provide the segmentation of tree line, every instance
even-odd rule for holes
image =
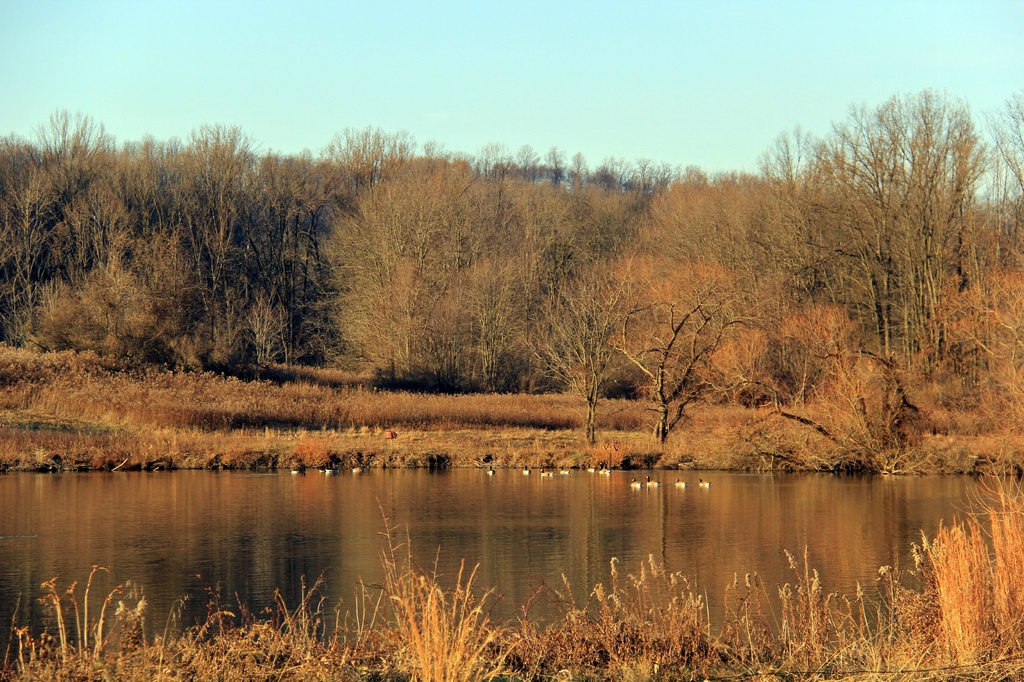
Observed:
[[[206,125],[182,140],[117,143],[90,117],[57,112],[30,139],[0,138],[0,341],[46,349],[93,350],[122,362],[235,372],[276,363],[347,366],[372,372],[382,385],[430,390],[500,392],[574,390],[588,402],[587,434],[592,440],[597,402],[606,395],[648,397],[658,439],[663,441],[698,399],[768,405],[829,434],[835,426],[803,416],[800,407],[821,398],[858,397],[864,433],[898,447],[914,408],[905,387],[926,382],[943,401],[967,409],[996,399],[1001,409],[1024,419],[1024,280],[1020,247],[1024,218],[1024,90],[979,121],[963,100],[927,90],[853,108],[821,137],[796,130],[782,134],[763,155],[758,172],[708,175],[697,168],[609,158],[592,169],[583,156],[489,145],[476,156],[454,155],[431,143],[420,149],[408,134],[346,129],[317,154],[266,154],[239,128]]]

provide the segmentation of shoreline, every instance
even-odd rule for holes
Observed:
[[[107,427],[27,424],[24,415],[0,410],[0,472],[64,472],[180,470],[407,469],[570,469],[576,471],[605,468],[613,470],[714,470],[735,472],[930,475],[1021,475],[1020,459],[1014,451],[1007,452],[1002,437],[954,438],[941,436],[929,438],[894,471],[836,464],[814,451],[802,459],[798,454],[756,452],[744,441],[742,419],[757,420],[757,412],[710,410],[693,418],[700,430],[690,431],[688,443],[655,446],[647,432],[629,431],[601,432],[595,445],[587,445],[579,431],[518,427],[384,430],[378,427],[308,430],[304,428],[226,429],[211,431],[165,428],[146,430]]]
[[[76,473],[130,471],[209,470],[269,471],[339,469],[477,469],[514,470],[567,469],[586,473],[589,469],[687,471],[717,471],[767,473],[813,473],[879,475],[994,475],[1019,474],[1019,466],[1009,459],[984,459],[971,454],[971,443],[950,441],[942,443],[947,453],[936,463],[895,472],[822,465],[818,462],[802,466],[792,461],[728,451],[727,444],[718,452],[697,456],[649,446],[646,434],[616,434],[619,438],[587,446],[576,432],[523,429],[494,429],[404,431],[386,444],[378,433],[291,430],[192,432],[169,431],[144,433],[120,431],[98,434],[18,427],[0,424],[0,472]]]
[[[905,448],[872,451],[851,438],[830,437],[768,406],[699,404],[688,411],[686,421],[661,445],[653,439],[645,402],[607,398],[599,404],[596,444],[587,444],[581,427],[585,405],[574,396],[549,394],[490,394],[444,395],[375,390],[366,386],[365,379],[342,377],[334,370],[295,372],[293,379],[246,380],[209,373],[188,373],[156,368],[122,370],[92,353],[41,353],[0,345],[0,471],[89,471],[181,469],[396,468],[587,468],[910,474],[1021,474],[1024,470],[1024,433],[979,415],[931,410]],[[829,403],[801,406],[807,421],[820,424],[829,417]]]

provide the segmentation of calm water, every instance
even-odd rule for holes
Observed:
[[[171,605],[182,596],[192,596],[183,619],[186,625],[205,614],[206,588],[218,587],[225,601],[234,606],[236,596],[256,613],[272,603],[274,588],[280,588],[290,604],[297,603],[302,577],[311,583],[322,574],[330,603],[352,604],[359,580],[379,580],[384,515],[397,529],[408,530],[415,558],[426,568],[436,560],[443,576],[455,576],[460,560],[479,565],[478,586],[497,588],[509,614],[545,584],[560,588],[564,574],[580,598],[592,584],[608,580],[609,560],[616,556],[627,573],[649,556],[695,580],[708,597],[713,617],[720,611],[724,587],[736,573],[757,572],[769,586],[794,579],[786,569],[784,549],[801,556],[806,546],[811,566],[820,570],[826,589],[852,594],[857,584],[874,586],[878,567],[896,562],[910,566],[910,544],[968,509],[979,485],[969,478],[839,478],[821,475],[764,476],[703,472],[710,489],[672,487],[677,477],[696,482],[697,474],[658,471],[651,475],[669,485],[636,491],[628,485],[635,472],[606,476],[584,473],[548,478],[504,470],[491,477],[476,469],[440,473],[396,470],[329,476],[314,471],[305,475],[189,472],[0,475],[0,641],[6,641],[16,605],[18,624],[41,623],[40,584],[58,575],[60,586],[85,581],[92,564],[110,567],[93,595],[129,579],[141,587],[148,601],[148,634],[161,633]]]

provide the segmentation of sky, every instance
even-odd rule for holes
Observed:
[[[119,142],[187,137],[202,125],[238,125],[263,152],[318,154],[343,129],[373,127],[389,132],[407,131],[420,145],[432,141],[452,153],[478,154],[485,145],[503,145],[513,152],[529,144],[542,155],[555,145],[570,157],[580,151],[593,166],[610,157],[700,167],[707,171],[752,171],[778,135],[797,126],[822,137],[856,105],[878,106],[893,95],[935,89],[966,101],[979,121],[1024,87],[1024,0],[679,0],[673,1],[447,0],[397,1],[264,0],[0,0],[0,134],[31,139],[57,110],[87,114]]]

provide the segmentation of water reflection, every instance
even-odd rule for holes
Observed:
[[[648,557],[696,579],[708,597],[713,616],[720,612],[723,590],[736,573],[758,572],[769,586],[789,580],[784,549],[800,557],[805,547],[810,565],[819,570],[828,589],[852,594],[857,583],[871,587],[882,564],[909,563],[909,545],[964,508],[977,484],[969,478],[842,478],[808,475],[773,476],[703,473],[711,487],[674,487],[677,476],[695,484],[697,476],[662,471],[651,475],[666,485],[632,490],[629,475],[524,476],[518,471],[499,471],[492,477],[474,469],[437,473],[401,470],[339,475],[172,472],[69,475],[16,474],[0,477],[0,620],[10,623],[16,607],[18,623],[39,622],[45,609],[37,602],[41,582],[60,575],[60,586],[85,579],[92,564],[110,567],[94,594],[130,579],[141,586],[150,604],[149,633],[161,632],[169,609],[180,596],[192,595],[184,620],[187,624],[205,615],[206,591],[215,588],[229,605],[239,600],[256,613],[271,605],[276,587],[294,604],[304,576],[308,583],[323,575],[328,599],[351,605],[358,581],[379,581],[385,516],[403,541],[408,533],[416,562],[453,579],[463,558],[469,566],[479,563],[478,586],[495,588],[504,598],[506,616],[546,584],[562,588],[562,575],[580,598],[594,583],[608,580],[609,560],[617,556],[624,570],[634,570]]]

